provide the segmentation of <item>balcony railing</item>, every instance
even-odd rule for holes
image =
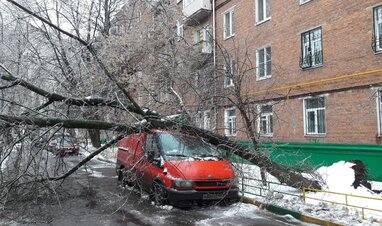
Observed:
[[[189,25],[197,25],[201,23],[205,18],[209,16],[212,10],[211,0],[189,0],[187,1],[182,1],[184,2],[183,13],[186,17],[186,23]]]

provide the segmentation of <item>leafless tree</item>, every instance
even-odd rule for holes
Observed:
[[[198,105],[209,100],[211,95],[195,83],[195,74],[202,74],[211,70],[211,64],[206,58],[200,57],[192,44],[184,40],[178,41],[172,25],[179,13],[164,1],[160,1],[154,5],[144,4],[148,11],[156,16],[150,21],[129,25],[123,34],[112,35],[111,15],[101,17],[107,22],[99,22],[102,12],[111,12],[111,8],[104,7],[107,2],[115,4],[115,1],[104,1],[103,11],[93,9],[101,6],[92,1],[85,14],[75,10],[82,8],[75,2],[65,2],[57,1],[53,5],[53,14],[46,5],[22,5],[12,0],[7,0],[7,7],[14,11],[16,18],[25,18],[20,25],[30,27],[30,30],[18,33],[20,38],[17,44],[32,57],[28,64],[34,70],[24,71],[26,67],[19,65],[26,53],[19,52],[14,55],[8,50],[15,63],[3,59],[1,66],[1,90],[20,90],[21,95],[3,95],[0,102],[5,110],[0,114],[1,126],[7,140],[1,147],[1,164],[12,154],[17,159],[24,147],[30,147],[44,135],[64,128],[69,130],[74,128],[121,131],[124,135],[153,128],[173,129],[203,137],[211,143],[217,145],[222,144],[233,150],[240,156],[265,169],[285,183],[295,187],[309,186],[319,188],[317,183],[304,178],[299,174],[283,168],[258,151],[252,152],[225,137],[188,124],[165,119],[166,114],[178,111],[190,119],[190,108],[184,103],[194,91],[194,103]],[[1,188],[10,188],[17,183],[56,181],[64,179],[89,160],[122,137],[118,136],[71,170],[64,174],[45,172],[36,175],[28,172],[30,164],[35,163],[35,168],[40,167],[36,162],[44,147],[33,149],[22,164],[18,161],[13,161],[24,166],[24,171],[7,178],[2,174]],[[244,116],[249,137],[256,146],[257,141],[252,118],[248,117],[246,100],[241,99],[240,89],[235,89],[234,97],[240,111]],[[250,65],[244,56],[242,64],[243,75],[252,69],[243,65]],[[35,95],[29,100],[38,100],[38,103],[23,100],[26,93]],[[145,92],[151,101],[146,102],[139,97]],[[158,97],[161,93],[168,96],[163,99]],[[136,4],[133,10],[141,9]],[[63,17],[65,10],[70,13]],[[69,28],[65,24],[71,21]],[[115,112],[110,115],[110,109]]]

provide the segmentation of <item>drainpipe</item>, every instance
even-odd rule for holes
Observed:
[[[216,28],[215,11],[215,1],[217,0],[212,0],[213,16],[213,64],[215,68],[216,64],[216,51],[215,53],[216,47]]]
[[[214,94],[212,95],[216,96],[217,92],[216,83],[217,76],[216,75],[216,10],[215,12],[216,4],[215,6],[216,0],[212,0],[212,7],[213,19],[212,25],[213,31],[213,65],[214,69],[213,74],[215,83],[214,86]],[[212,101],[215,106],[214,107],[214,122],[215,132],[217,132],[218,124],[218,112],[217,105],[215,102],[215,98],[213,97]]]

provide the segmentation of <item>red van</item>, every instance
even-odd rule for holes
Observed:
[[[137,185],[151,194],[154,201],[157,205],[165,204],[169,204],[180,207],[188,207],[195,204],[215,203],[219,202],[228,203],[238,202],[240,198],[238,185],[235,174],[229,161],[224,158],[222,153],[218,151],[217,147],[212,145],[197,137],[167,131],[155,130],[128,136],[118,142],[117,168],[118,180],[130,186]]]

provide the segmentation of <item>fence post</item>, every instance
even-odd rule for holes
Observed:
[[[306,203],[306,194],[305,187],[303,187],[303,195],[304,203]]]

